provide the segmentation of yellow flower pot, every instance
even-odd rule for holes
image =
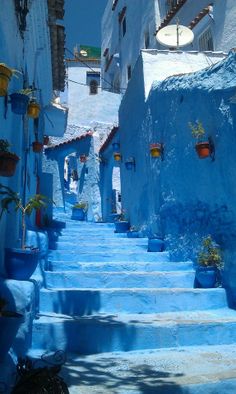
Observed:
[[[150,147],[150,152],[151,156],[155,158],[157,157],[161,157],[162,153],[162,145],[158,143],[154,143],[156,144],[151,144]]]
[[[115,161],[120,161],[121,159],[121,154],[119,152],[115,152],[113,155]]]
[[[4,65],[0,65],[0,96],[5,96],[7,95],[8,87],[9,82],[12,76],[12,71],[8,67]]]
[[[35,102],[30,102],[28,106],[27,113],[29,117],[33,118],[37,118],[39,117],[40,109],[40,105]]]

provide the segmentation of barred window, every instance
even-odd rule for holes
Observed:
[[[212,33],[210,28],[209,28],[203,32],[203,33],[199,38],[199,51],[213,51],[214,49]]]

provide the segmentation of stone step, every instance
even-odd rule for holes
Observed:
[[[108,242],[105,240],[99,243],[89,243],[81,241],[78,239],[73,242],[63,242],[60,240],[56,245],[56,250],[63,252],[68,252],[68,250],[73,250],[74,253],[79,253],[87,251],[90,253],[103,252],[107,252],[118,253],[122,251],[130,253],[133,252],[140,253],[147,252],[147,247],[148,247],[147,243],[138,245],[136,244],[125,244],[122,242],[118,243],[118,242],[112,243],[114,242]]]
[[[39,319],[35,321],[33,331],[33,340],[32,347],[53,351],[58,349],[58,343],[61,350],[82,354],[93,354],[107,352],[140,350],[147,349],[154,349],[173,348],[183,346],[193,346],[212,345],[235,344],[236,338],[236,312],[229,314],[224,310],[219,311],[199,312],[201,311],[163,314],[152,314],[148,315],[132,314],[128,315],[124,314],[114,315],[110,315],[100,314],[87,317],[74,317],[58,315],[41,315]]]
[[[166,288],[159,289],[155,288],[145,289],[133,288],[129,289],[125,288],[105,289],[76,289],[72,288],[68,289],[60,288],[62,289],[47,290],[43,288],[40,292],[40,312],[52,312],[72,315],[91,315],[95,313],[138,313],[142,314],[180,311],[207,310],[227,307],[227,300],[224,288],[202,289],[184,289],[180,288],[164,289]]]
[[[194,288],[195,271],[191,271],[157,272],[125,272],[83,272],[73,271],[45,272],[45,287],[49,289],[52,288],[94,288],[92,289],[101,288],[156,288],[169,287]]]
[[[69,387],[70,394],[183,394],[235,394],[236,390],[236,345],[223,345],[221,346],[182,347],[173,349],[151,350],[127,352],[106,353],[81,357],[69,355],[66,363],[62,368],[61,374]]]
[[[80,263],[82,262],[58,261],[50,261],[48,263],[47,270],[56,272],[57,271],[72,271],[77,270],[78,272],[83,271],[93,271],[100,272],[98,271],[115,272],[125,271],[127,272],[144,271],[148,272],[153,271],[174,271],[191,270],[193,267],[193,261],[179,262],[160,261],[150,262],[138,262],[130,261],[126,262],[120,261],[107,263],[99,262],[90,263],[88,262]]]
[[[123,251],[120,254],[119,251],[98,251],[93,253],[84,251],[79,253],[79,252],[73,249],[66,250],[50,250],[48,254],[48,261],[66,261],[75,262],[116,262],[120,261],[127,262],[131,261],[136,262],[148,262],[165,261],[169,261],[169,252],[160,252],[150,253],[146,251],[139,251],[139,253],[131,252],[127,251]]]

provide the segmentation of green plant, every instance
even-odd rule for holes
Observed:
[[[192,136],[197,139],[199,140],[205,133],[205,130],[201,122],[200,121],[196,121],[195,125],[190,122],[188,123],[191,130]]]
[[[198,255],[198,263],[200,266],[207,267],[215,267],[219,269],[223,269],[223,262],[219,247],[216,244],[212,239],[210,235],[203,239],[202,243],[202,247]]]
[[[3,152],[9,152],[9,149],[10,145],[8,141],[6,140],[0,139],[0,151]]]
[[[86,202],[80,202],[76,203],[73,207],[73,208],[82,209],[85,211],[87,211],[88,207],[88,203]]]
[[[18,194],[8,187],[0,184],[0,195],[2,195],[1,203],[1,207],[0,220],[4,212],[9,213],[9,206],[14,203],[16,211],[20,210],[22,217],[22,249],[26,249],[25,241],[26,239],[26,215],[30,216],[33,211],[47,206],[47,204],[50,200],[45,196],[40,194],[36,194],[30,198],[28,200],[24,206],[22,201]]]

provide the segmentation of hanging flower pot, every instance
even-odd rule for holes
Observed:
[[[198,142],[195,146],[195,148],[200,159],[201,158],[206,158],[210,156],[211,152],[210,145],[209,141],[205,141],[203,142]]]
[[[9,82],[13,74],[12,70],[10,68],[3,64],[0,64],[0,96],[5,96],[7,95],[8,87]]]
[[[40,111],[40,107],[39,105],[36,101],[32,100],[33,101],[30,101],[28,106],[27,113],[29,117],[34,118],[38,118],[39,116]]]
[[[34,141],[32,144],[32,146],[33,152],[38,153],[40,153],[43,149],[43,145],[42,143],[38,141]]]
[[[162,157],[163,153],[163,145],[160,143],[152,143],[154,144],[150,144],[150,153],[153,158],[160,157]]]
[[[132,157],[131,157],[127,159],[125,163],[125,166],[127,170],[132,170],[135,166],[135,159]]]
[[[17,163],[18,163],[19,159],[20,158],[16,155],[12,153],[8,152],[0,152],[0,176],[9,177],[13,176],[15,172]]]
[[[12,112],[13,112],[20,115],[25,115],[27,111],[29,100],[29,98],[27,94],[19,93],[14,93],[10,95],[11,101],[11,106]]]
[[[85,163],[87,160],[87,156],[85,154],[81,154],[83,155],[80,155],[80,161],[81,163]]]
[[[49,136],[44,136],[43,139],[43,145],[48,145],[49,141]]]
[[[112,145],[113,152],[118,152],[120,149],[120,144],[118,142],[114,142]]]
[[[121,159],[121,154],[118,152],[114,152],[116,153],[113,153],[114,160],[116,161],[120,161]]]
[[[0,139],[0,176],[9,177],[13,176],[15,172],[16,166],[19,160],[19,157],[15,154],[8,151],[10,145],[8,141],[6,140]]]

